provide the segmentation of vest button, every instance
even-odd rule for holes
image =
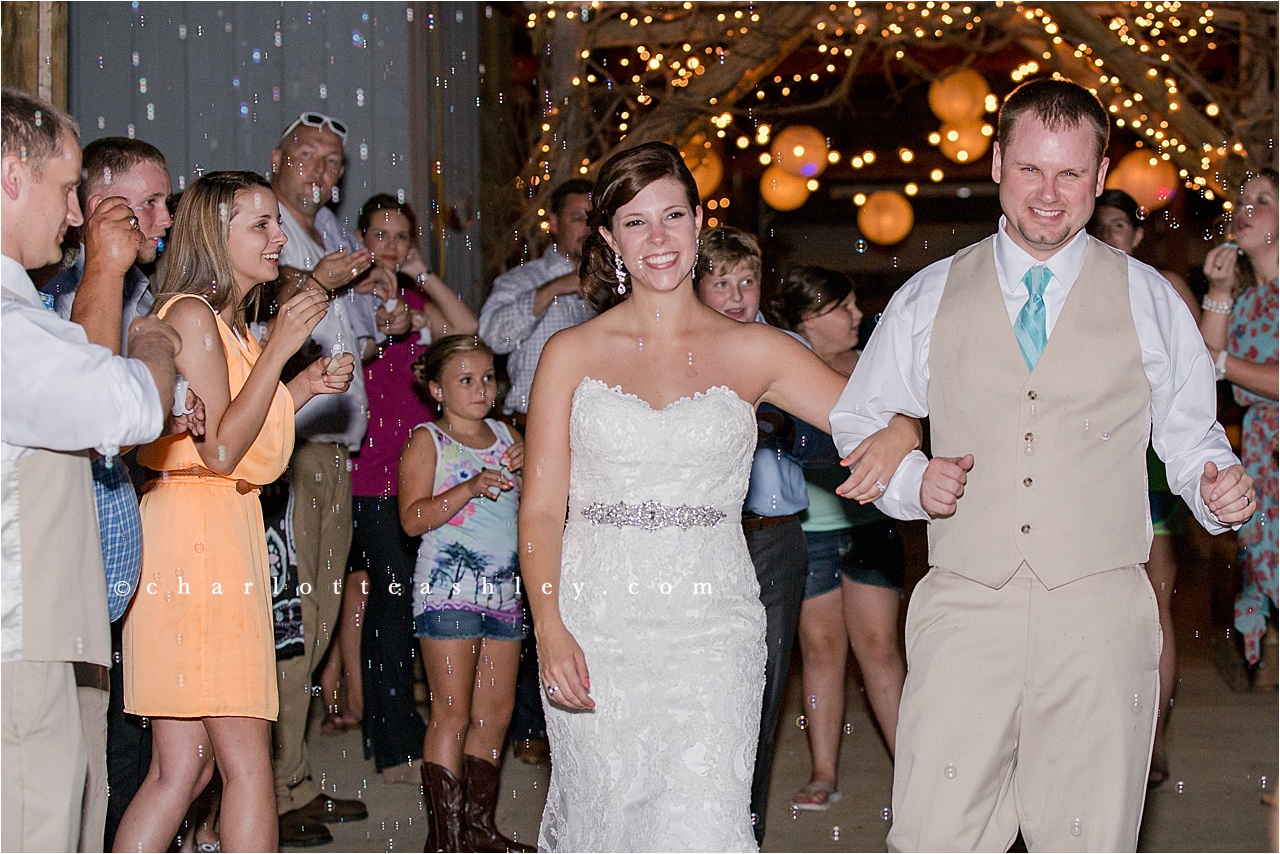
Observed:
[[[1023,524],[1020,529],[1023,534],[1029,534],[1031,530],[1031,525],[1027,524]]]
[[[1038,393],[1034,390],[1029,390],[1027,394],[1028,399],[1032,400],[1036,400],[1038,397]]]
[[[1023,483],[1024,487],[1031,487],[1033,483],[1032,478],[1028,477],[1023,479]]]
[[[1029,432],[1024,435],[1024,441],[1031,444],[1034,440],[1034,433]]]

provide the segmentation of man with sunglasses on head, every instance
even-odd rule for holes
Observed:
[[[352,531],[349,453],[361,447],[367,423],[367,401],[362,372],[358,370],[349,389],[300,414],[296,423],[296,444],[289,471],[294,505],[292,520],[301,602],[303,653],[277,662],[279,713],[273,730],[275,786],[281,845],[312,846],[333,841],[324,823],[361,820],[369,814],[359,800],[331,798],[323,793],[311,768],[306,735],[313,674],[323,660],[336,627]],[[282,228],[289,239],[280,252],[279,305],[304,287],[320,287],[334,295],[329,311],[310,336],[326,355],[349,351],[359,362],[363,340],[375,336],[376,299],[349,286],[358,280],[379,274],[378,267],[371,271],[372,257],[343,226],[328,204],[344,171],[345,123],[320,113],[304,112],[286,128],[271,156],[271,183],[279,203]]]

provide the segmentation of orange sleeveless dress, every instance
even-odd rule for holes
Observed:
[[[141,503],[144,548],[141,581],[125,621],[123,638],[125,707],[129,713],[157,717],[243,716],[276,720],[278,708],[269,568],[262,514],[256,486],[274,481],[284,472],[293,449],[295,412],[290,392],[280,383],[260,433],[229,477],[206,470],[190,434],[162,438],[139,449],[138,460],[161,475],[149,483]],[[250,335],[243,340],[218,317],[217,330],[226,353],[232,398],[241,391],[262,349]],[[162,319],[177,299],[201,297],[179,295],[158,312]]]

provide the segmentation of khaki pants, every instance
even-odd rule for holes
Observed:
[[[1106,571],[1048,591],[1025,566],[998,591],[939,568],[932,569],[911,595],[906,631],[908,670],[901,707],[893,792],[893,824],[887,841],[890,851],[1006,851],[1021,828],[1029,851],[1136,851],[1158,701],[1158,663],[1162,642],[1154,594],[1141,565]]]
[[[293,521],[298,566],[304,642],[304,654],[276,663],[279,693],[279,716],[273,728],[275,791],[279,815],[306,805],[321,792],[312,776],[306,731],[312,693],[311,675],[326,653],[339,614],[343,579],[352,537],[351,484],[348,470],[349,456],[345,446],[306,442],[298,444],[290,464],[295,506]]]
[[[110,693],[100,687],[77,687],[77,696],[83,733],[87,755],[86,771],[79,846],[78,852],[103,852],[108,798],[107,747],[107,718]]]
[[[70,662],[17,661],[0,664],[0,689],[2,744],[0,751],[0,783],[3,805],[0,811],[0,846],[6,851],[75,851],[79,840],[87,760],[73,667]]]

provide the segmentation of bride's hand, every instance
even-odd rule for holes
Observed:
[[[864,504],[876,500],[881,496],[903,459],[920,445],[919,422],[913,419],[895,417],[887,427],[867,437],[841,463],[847,466],[853,466],[850,476],[836,491],[841,496]]]
[[[590,680],[585,657],[580,646],[569,631],[561,625],[556,630],[537,636],[542,686],[551,701],[564,708],[582,710],[594,709],[595,704],[589,695]]]

